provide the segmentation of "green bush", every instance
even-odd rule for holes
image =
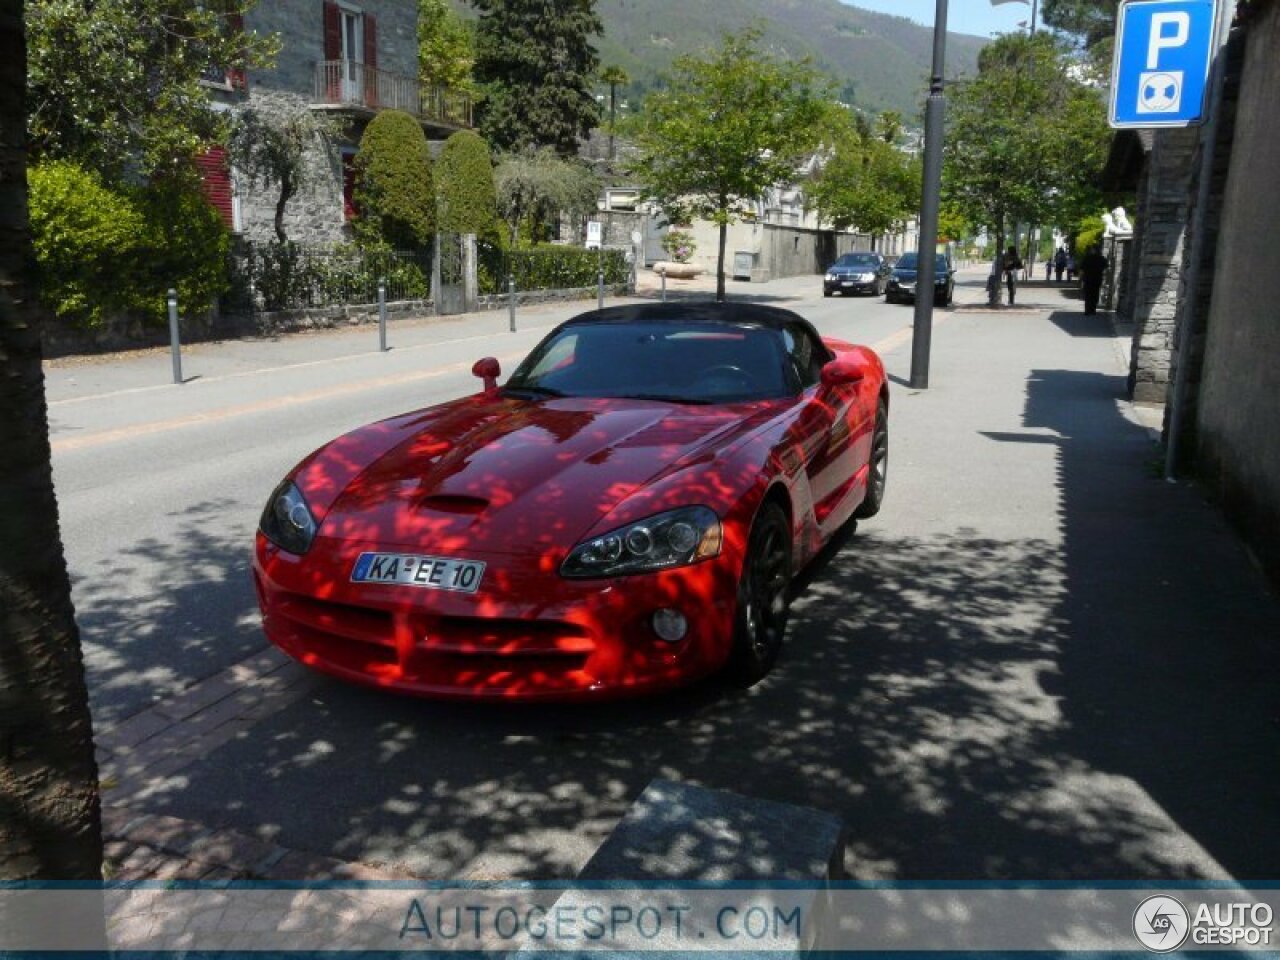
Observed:
[[[264,310],[271,311],[302,308],[372,303],[376,301],[378,280],[386,279],[388,300],[423,299],[429,294],[428,267],[387,249],[340,245],[332,247],[308,248],[292,242],[281,243],[273,241],[249,247],[246,266],[249,278]]]
[[[513,276],[519,291],[570,289],[596,286],[598,268],[603,261],[606,285],[614,285],[627,282],[631,272],[624,250],[605,249],[602,256],[596,251],[574,246],[546,244],[529,249],[504,250],[494,245],[482,245],[480,253],[479,285],[482,293],[501,293],[507,291],[507,275]]]
[[[358,212],[354,227],[358,241],[367,245],[384,244],[396,249],[421,249],[428,246],[435,231],[435,200],[429,147],[421,127],[413,117],[401,111],[387,110],[378,114],[366,127],[355,160],[355,181],[354,202]]]
[[[497,211],[497,198],[489,149],[484,140],[474,132],[463,130],[453,134],[446,140],[434,168],[441,230],[469,234],[500,243],[505,236]]]
[[[184,314],[195,314],[205,310],[226,287],[229,238],[216,212],[205,200],[196,182],[184,180],[138,188],[109,185],[96,173],[69,161],[50,161],[32,166],[29,172],[30,223],[37,259],[42,300],[56,315],[85,328],[102,327],[112,317],[131,317],[156,325],[166,322],[165,291],[176,286]]]

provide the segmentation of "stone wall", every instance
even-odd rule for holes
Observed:
[[[1218,267],[1207,324],[1196,421],[1197,472],[1220,499],[1228,516],[1237,523],[1271,574],[1280,582],[1280,322],[1280,249],[1275,236],[1275,225],[1280,222],[1280,191],[1276,185],[1276,157],[1280,155],[1280,58],[1280,1],[1251,4],[1252,19],[1247,24],[1243,71],[1216,253]]]
[[[1132,319],[1135,325],[1130,368],[1131,398],[1138,402],[1163,403],[1169,381],[1170,362],[1192,180],[1193,162],[1199,135],[1195,128],[1158,131],[1151,151],[1136,213],[1136,231],[1142,239],[1135,251]]]
[[[248,78],[250,90],[257,86],[296,93],[311,98],[313,94],[315,64],[325,59],[322,0],[262,0],[249,10],[245,17],[245,29],[265,33],[278,33],[283,41],[274,69],[252,71]],[[377,69],[417,77],[417,5],[396,0],[360,0],[350,5],[376,17]]]

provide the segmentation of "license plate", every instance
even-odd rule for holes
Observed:
[[[468,593],[474,593],[478,589],[486,567],[486,563],[449,558],[406,554],[369,552],[359,555],[350,577],[353,582],[392,584]]]

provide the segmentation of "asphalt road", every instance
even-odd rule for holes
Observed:
[[[1163,484],[1152,470],[1158,452],[1123,404],[1123,371],[1105,319],[1081,317],[1078,303],[1046,293],[1056,312],[938,313],[931,390],[908,390],[911,309],[874,300],[822,300],[816,278],[776,282],[750,291],[805,314],[822,332],[880,347],[894,381],[890,486],[884,512],[822,558],[799,583],[787,650],[772,677],[746,693],[713,683],[655,700],[590,709],[482,707],[391,698],[329,681],[189,769],[148,800],[150,809],[269,836],[290,847],[352,859],[399,861],[438,878],[570,877],[651,778],[660,775],[836,811],[849,827],[846,863],[858,878],[1139,879],[1268,877],[1280,861],[1276,631],[1280,607],[1218,516],[1189,489]],[[190,353],[187,386],[139,388],[144,366],[74,364],[50,370],[56,479],[98,720],[120,719],[261,647],[247,567],[252,532],[265,496],[291,464],[324,440],[369,420],[447,399],[476,388],[466,368],[482,353],[515,359],[535,343],[537,332],[506,333],[502,317],[397,330],[390,355],[368,354],[374,334],[365,330]],[[570,312],[549,310],[527,318],[547,324]],[[168,357],[147,360],[162,384]],[[960,300],[980,299],[976,276]]]

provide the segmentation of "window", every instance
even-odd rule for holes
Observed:
[[[827,350],[805,328],[792,324],[784,328],[783,337],[789,362],[802,388],[807,388],[820,382],[822,368],[829,358]]]

